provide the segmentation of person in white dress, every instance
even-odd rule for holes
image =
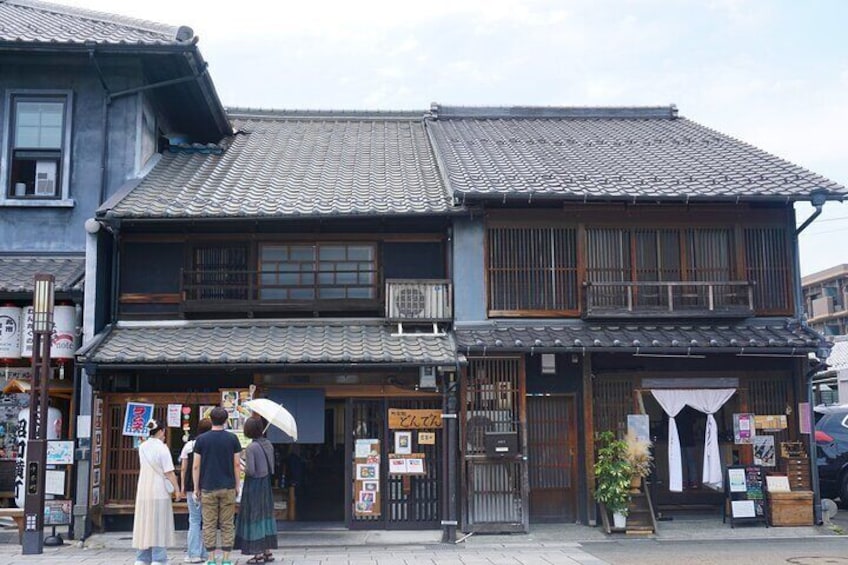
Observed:
[[[147,425],[149,437],[139,446],[140,471],[137,489],[133,530],[132,547],[137,549],[135,565],[165,565],[168,561],[166,547],[174,545],[174,518],[172,504],[172,494],[178,501],[180,489],[178,485],[170,452],[164,442],[165,428],[163,424],[155,420],[150,420]],[[171,487],[169,492],[168,482]]]

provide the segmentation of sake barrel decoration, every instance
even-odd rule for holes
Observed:
[[[66,360],[73,359],[76,348],[76,310],[74,306],[64,305],[55,306],[54,313],[54,330],[52,335],[51,354],[51,359],[62,359]]]
[[[9,304],[0,307],[0,359],[6,360],[19,359],[21,356],[22,320],[22,308]]]

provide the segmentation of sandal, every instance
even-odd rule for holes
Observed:
[[[265,559],[263,554],[259,556],[255,556],[251,558],[246,561],[246,564],[251,565],[256,565],[260,564],[265,563]]]
[[[267,563],[275,561],[275,559],[272,553],[268,552],[264,553],[264,561]]]

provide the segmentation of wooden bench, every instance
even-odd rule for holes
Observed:
[[[25,525],[24,510],[20,508],[0,508],[0,517],[12,518],[15,522],[17,526],[19,535],[19,544],[22,540],[22,534],[23,534]]]
[[[296,520],[296,510],[295,491],[294,487],[290,487],[282,492],[275,492],[275,498],[274,503],[276,520]],[[135,505],[126,503],[108,503],[101,507],[91,509],[91,515],[94,526],[99,532],[104,530],[103,515],[133,515],[135,510]],[[183,515],[188,514],[187,502],[181,501],[172,503],[174,515]],[[22,509],[4,509],[8,510],[21,510],[21,520],[19,525],[22,529],[23,520]],[[236,514],[239,510],[239,505],[236,503]]]

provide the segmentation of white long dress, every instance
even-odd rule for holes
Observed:
[[[138,549],[174,546],[174,520],[171,495],[167,492],[163,474],[174,470],[170,452],[163,442],[156,438],[149,438],[139,446],[140,472],[136,497],[133,531],[132,547]]]

